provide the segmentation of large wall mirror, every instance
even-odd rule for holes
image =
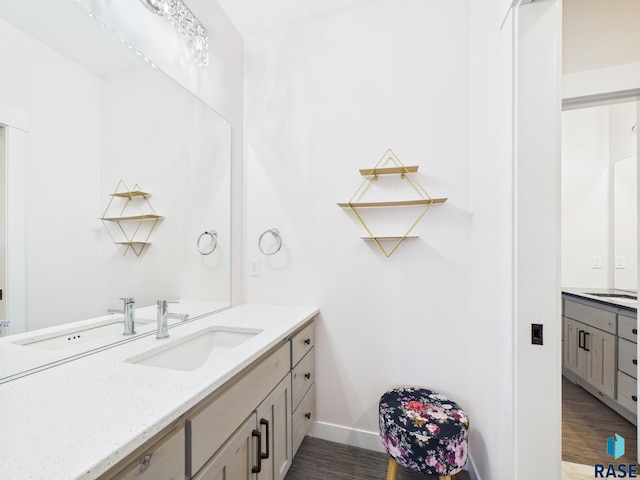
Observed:
[[[3,0],[0,4],[0,39],[5,48],[0,68],[0,107],[24,116],[28,123],[17,169],[12,170],[11,126],[0,127],[0,149],[8,153],[4,191],[22,188],[23,205],[7,200],[5,219],[14,215],[13,207],[23,209],[23,245],[9,244],[0,253],[0,264],[7,264],[24,250],[24,287],[18,288],[19,282],[0,286],[6,306],[23,302],[24,318],[7,318],[12,324],[5,330],[10,336],[107,315],[107,309],[123,308],[120,297],[135,297],[137,307],[148,307],[148,318],[153,318],[156,300],[179,300],[199,305],[199,313],[204,314],[230,307],[230,123],[146,58],[94,18],[74,0]],[[110,235],[100,219],[121,180],[130,189],[137,188],[153,194],[147,199],[155,212],[164,217],[151,232],[148,244],[139,256],[112,241],[123,240],[116,223]],[[217,249],[207,256],[198,251],[197,239],[205,232],[216,231]],[[200,244],[204,252],[212,246],[209,235]]]
[[[638,265],[637,252],[637,191],[638,133],[637,104],[635,100],[631,100],[563,111],[562,202],[562,267],[563,287],[612,288],[637,292]]]

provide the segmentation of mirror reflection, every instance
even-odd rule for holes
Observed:
[[[623,102],[563,111],[562,160],[562,264],[563,286],[574,287],[609,288],[632,291],[637,291],[637,149],[638,135],[632,128],[637,124],[637,101]]]
[[[66,351],[55,342],[38,343],[56,348],[40,348],[38,366],[103,345],[130,339],[109,328],[94,328],[123,322],[123,314],[107,314],[108,309],[123,309],[121,297],[135,298],[138,335],[154,331],[157,300],[181,300],[170,308],[194,318],[230,306],[230,125],[226,120],[100,24],[73,0],[4,0],[0,4],[0,37],[6,46],[0,78],[0,111],[18,112],[28,120],[23,146],[13,158],[8,157],[4,187],[24,189],[24,245],[10,244],[0,250],[0,264],[24,251],[24,287],[11,281],[12,268],[1,268],[9,274],[0,303],[8,309],[23,301],[24,318],[6,318],[12,323],[1,331],[9,335],[0,346],[0,365],[12,365],[10,371],[0,371],[0,379],[35,366],[15,361],[14,348],[34,348],[30,332],[37,330],[43,340],[63,324],[72,334],[76,325],[91,325],[97,337]],[[115,193],[122,193],[121,181],[129,188],[147,192],[144,198],[161,218],[149,236],[135,236],[149,242],[138,254],[114,242],[125,242],[148,227],[148,221],[137,219],[103,225],[100,219]],[[204,231],[217,231],[216,250],[205,256],[198,251],[197,240]],[[14,150],[2,139],[0,151],[11,155]],[[15,205],[9,200],[5,208],[10,218]],[[24,177],[15,175],[13,164],[24,170]],[[122,210],[116,214],[126,218],[137,214]],[[0,128],[1,137],[13,127]]]

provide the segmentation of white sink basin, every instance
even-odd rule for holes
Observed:
[[[86,325],[72,329],[53,333],[45,335],[40,335],[18,341],[13,343],[21,345],[47,350],[58,350],[72,347],[83,344],[94,343],[108,339],[111,341],[117,341],[123,339],[124,323],[122,316],[107,320],[91,325]],[[135,320],[136,325],[148,324],[155,320]]]
[[[228,328],[227,327],[214,326],[197,332],[126,360],[126,362],[142,365],[185,371],[192,371],[201,367],[209,361],[249,340],[261,332],[261,330]]]

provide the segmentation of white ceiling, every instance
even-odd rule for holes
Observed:
[[[341,10],[373,1],[370,0],[240,0],[217,0],[220,5],[243,36],[247,36],[260,31],[282,26],[287,24]]]

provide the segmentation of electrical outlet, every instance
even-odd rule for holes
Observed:
[[[600,256],[593,256],[592,259],[592,268],[595,269],[601,269],[602,267],[602,257]]]
[[[625,269],[626,267],[626,256],[623,256],[619,255],[615,257],[615,268],[618,269]]]
[[[259,259],[255,258],[251,258],[253,259],[249,259],[249,276],[259,276],[260,274],[260,263]]]

